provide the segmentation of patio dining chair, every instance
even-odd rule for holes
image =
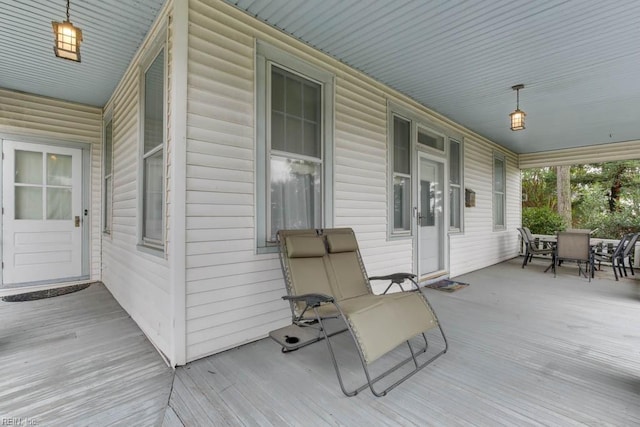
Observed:
[[[570,232],[557,232],[557,240],[553,266],[555,278],[559,264],[563,261],[576,261],[578,264],[578,275],[582,274],[590,280],[593,275],[594,265],[594,259],[590,244],[590,234],[580,232],[576,233]],[[582,267],[582,262],[586,265],[583,273]]]
[[[635,233],[630,235],[629,239],[622,252],[615,261],[620,269],[621,267],[625,277],[627,276],[627,263],[628,261],[628,266],[632,275],[636,275],[634,273],[633,264],[631,260],[632,253],[634,250],[639,237],[640,237],[640,233]]]
[[[540,248],[537,241],[533,237],[528,227],[518,228],[524,243],[525,247],[525,253],[523,262],[522,267],[523,268],[531,261],[534,255],[551,255],[553,258],[554,248],[552,247],[546,247]]]
[[[294,323],[302,324],[311,320],[317,322],[324,337],[342,392],[348,396],[353,396],[368,386],[377,397],[383,396],[446,352],[448,345],[440,324],[428,301],[410,273],[404,273],[381,277],[399,285],[406,278],[414,289],[395,293],[374,294],[361,257],[355,235],[351,228],[317,230],[315,235],[309,230],[305,232],[289,230],[279,230],[278,235],[280,258],[288,294],[282,298],[290,302]],[[355,345],[367,381],[362,385],[349,391],[345,386],[331,341],[333,334],[327,333],[326,320],[336,318],[342,319]],[[371,374],[370,365],[403,343],[407,343],[409,356],[375,377]],[[412,370],[382,390],[376,390],[375,383],[412,361]],[[443,340],[443,348],[437,347],[435,355],[431,356],[426,332],[438,328]],[[415,349],[411,341],[418,336],[422,343],[419,349]],[[388,356],[387,361],[394,357]]]
[[[598,269],[601,269],[601,265],[602,261],[611,263],[615,278],[617,282],[619,279],[619,275],[622,276],[623,272],[622,267],[624,263],[623,255],[626,247],[627,247],[630,240],[633,236],[633,234],[625,234],[620,240],[614,250],[610,253],[604,253],[594,252],[594,261],[598,261]]]

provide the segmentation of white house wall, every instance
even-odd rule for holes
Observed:
[[[100,268],[101,200],[99,196],[101,192],[102,112],[99,108],[17,92],[0,89],[0,138],[26,139],[44,143],[48,140],[54,140],[58,142],[72,142],[90,144],[91,148],[91,165],[90,170],[91,194],[89,218],[90,224],[90,273],[91,279],[100,279]]]
[[[402,102],[426,118],[467,137],[470,132],[414,103],[409,99],[226,4],[213,0],[190,0],[189,5],[189,52],[188,56],[186,273],[187,281],[187,360],[192,360],[263,337],[272,329],[285,325],[291,320],[288,305],[279,299],[286,292],[276,254],[256,254],[256,186],[264,183],[256,183],[255,40],[265,41],[335,75],[334,200],[334,226],[352,226],[357,233],[366,265],[371,275],[413,269],[412,240],[388,240],[387,235],[387,101]],[[465,138],[465,185],[477,191],[478,207],[465,210],[465,233],[451,238],[451,272],[457,274],[486,266],[517,255],[516,227],[520,224],[519,174],[515,155],[507,152],[507,231],[493,232],[491,208],[492,151],[496,146],[478,136],[476,140]]]
[[[173,356],[172,333],[174,315],[171,298],[169,259],[171,248],[169,240],[165,241],[166,249],[164,256],[147,253],[138,248],[139,209],[138,188],[140,146],[139,107],[140,59],[167,27],[156,24],[148,36],[141,50],[117,87],[105,110],[112,113],[113,139],[113,197],[111,233],[102,235],[102,280],[116,299],[131,316],[159,350],[168,357]],[[172,196],[166,192],[167,207],[166,211],[167,237],[171,221],[169,214]],[[169,8],[165,8],[157,22],[166,22]],[[168,139],[166,148],[167,158],[170,166],[171,141]],[[170,39],[166,47],[167,62],[171,64]],[[167,167],[167,183],[172,175],[171,167]]]
[[[499,150],[496,146],[467,137],[464,144],[464,187],[476,192],[476,207],[464,207],[464,234],[450,234],[450,273],[452,277],[482,268],[514,257],[518,251],[517,227],[521,225],[520,172],[517,166],[517,156],[504,150]],[[493,157],[494,150],[505,155],[506,171],[506,225],[503,231],[494,231],[492,203]]]

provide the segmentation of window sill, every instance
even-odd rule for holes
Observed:
[[[387,239],[388,241],[397,240],[403,240],[412,239],[413,237],[414,236],[410,233],[405,233],[401,234],[397,233],[398,234],[389,234]]]
[[[151,255],[161,258],[164,258],[165,256],[164,248],[161,248],[147,245],[143,244],[136,244],[138,245],[136,247],[138,251]]]
[[[263,247],[257,247],[256,253],[259,255],[262,254],[275,254],[279,252],[279,250],[277,246],[265,246]]]

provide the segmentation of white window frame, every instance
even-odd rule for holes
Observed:
[[[506,229],[506,195],[507,191],[506,174],[506,170],[507,166],[504,154],[494,151],[492,158],[492,201],[493,223],[493,227],[494,231],[502,231]],[[500,160],[503,164],[502,173],[503,191],[501,192],[496,190],[496,160]],[[495,201],[498,194],[502,197],[502,211],[503,224],[497,224],[497,209]]]
[[[164,255],[166,235],[166,164],[167,118],[167,91],[168,73],[167,32],[165,28],[154,42],[141,61],[139,68],[139,146],[138,179],[138,249],[155,255]],[[145,115],[145,74],[161,52],[164,52],[163,74],[163,130],[162,143],[145,153],[144,149]],[[144,234],[145,224],[144,199],[145,193],[145,159],[159,152],[163,152],[162,189],[162,210],[161,214],[162,222],[162,238],[159,240],[147,238]]]
[[[457,215],[460,227],[453,227],[450,220],[449,223],[449,234],[460,233],[464,233],[464,209],[465,205],[464,182],[464,140],[460,137],[448,137],[447,146],[448,177],[449,195],[449,206],[450,214],[454,211],[453,206],[453,199],[451,196],[453,187],[459,189],[458,211],[454,213]],[[452,152],[451,147],[454,143],[459,145],[459,157],[458,161],[459,169],[459,184],[454,184],[451,180],[451,172]]]
[[[262,41],[256,41],[256,115],[257,119],[256,134],[256,200],[257,218],[256,231],[257,253],[273,252],[277,250],[276,243],[269,240],[271,223],[270,196],[270,162],[272,155],[278,155],[283,153],[271,149],[271,129],[270,125],[271,107],[271,67],[275,66],[321,85],[321,179],[322,227],[329,228],[333,226],[333,171],[334,119],[334,94],[335,86],[333,74],[310,64],[292,54]],[[286,157],[317,162],[318,159],[286,152]]]
[[[413,172],[415,168],[414,164],[415,152],[414,144],[416,129],[415,119],[393,107],[389,109],[388,130],[388,142],[389,171],[388,194],[388,234],[389,238],[403,238],[412,236],[414,228],[414,191],[414,181]],[[409,172],[408,174],[395,171],[395,130],[394,126],[396,117],[409,123]],[[409,225],[409,229],[395,229],[395,190],[394,185],[396,177],[405,178],[409,179],[408,191],[410,216]]]
[[[112,231],[113,211],[113,127],[113,118],[111,112],[104,115],[103,138],[103,213],[102,217],[103,225],[102,230],[104,234],[110,235]],[[107,128],[111,125],[111,152],[107,152]],[[111,162],[111,166],[107,171],[107,157],[110,156]],[[108,197],[109,193],[111,197]]]

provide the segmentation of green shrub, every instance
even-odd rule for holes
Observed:
[[[627,233],[634,233],[640,231],[640,223],[639,219],[629,212],[623,211],[611,213],[603,213],[599,215],[594,215],[579,224],[579,228],[587,228],[595,231],[592,237],[615,239],[619,238]]]
[[[565,229],[562,218],[558,213],[547,207],[524,207],[522,214],[522,225],[529,228],[533,234],[554,234]]]

